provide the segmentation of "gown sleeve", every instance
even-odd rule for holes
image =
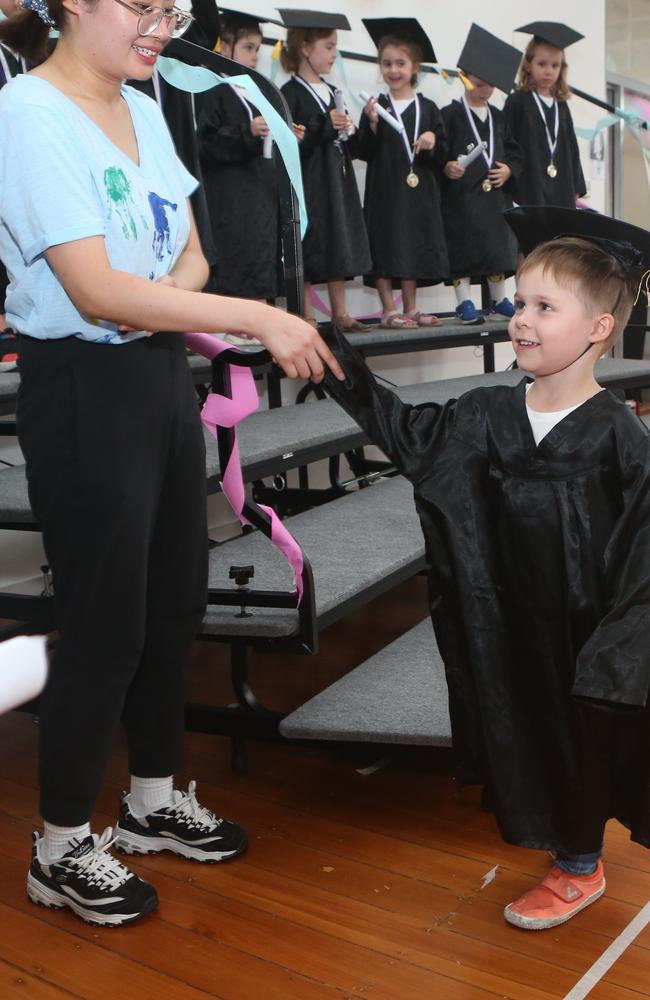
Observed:
[[[373,158],[376,153],[378,142],[378,137],[371,127],[370,120],[366,114],[362,113],[357,130],[349,144],[351,153],[353,157],[367,162]]]
[[[574,189],[578,197],[584,196],[587,191],[587,187],[581,164],[579,148],[570,110],[567,105],[566,109],[567,115],[567,126],[569,153],[571,161],[574,185]]]
[[[573,693],[576,697],[598,702],[609,708],[642,708],[646,703],[650,681],[650,436],[624,476],[623,510],[605,553],[605,591],[609,596],[606,613],[578,655]]]
[[[346,374],[346,381],[340,381],[328,371],[324,383],[328,393],[365,430],[372,442],[386,454],[400,472],[416,486],[430,472],[431,464],[436,452],[444,443],[454,422],[457,400],[451,400],[443,405],[434,403],[412,405],[402,402],[395,393],[379,385],[361,355],[340,335],[332,347]]]
[[[249,119],[239,122],[228,121],[224,115],[220,95],[213,91],[207,97],[202,106],[197,129],[197,133],[201,154],[205,160],[223,163],[240,163],[248,161],[262,153],[262,140],[251,132]]]
[[[316,148],[328,142],[332,142],[336,139],[338,134],[332,123],[329,113],[322,112],[308,94],[309,110],[307,110],[307,102],[297,98],[296,88],[301,88],[300,84],[290,81],[281,89],[289,107],[294,123],[305,126],[305,133],[299,145],[301,157],[306,157]]]
[[[509,167],[511,171],[511,177],[504,187],[509,193],[524,169],[524,154],[520,144],[515,140],[507,120],[504,116],[503,123],[503,136],[504,154],[505,162]]]

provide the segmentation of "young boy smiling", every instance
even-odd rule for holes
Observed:
[[[650,234],[619,221],[567,209],[519,208],[506,215],[524,251],[532,251],[521,268],[510,334],[520,367],[531,373],[516,386],[481,387],[443,405],[408,406],[376,383],[364,363],[346,343],[337,352],[348,377],[345,384],[328,379],[328,389],[412,482],[430,561],[430,610],[447,677],[453,737],[463,781],[483,783],[503,837],[508,843],[553,852],[555,861],[541,883],[504,909],[505,920],[524,929],[544,929],[565,922],[605,892],[602,852],[606,821],[614,816],[631,830],[631,838],[650,847],[650,709],[646,705],[650,673],[650,434],[624,403],[598,385],[593,366],[624,330],[644,268],[650,267]]]

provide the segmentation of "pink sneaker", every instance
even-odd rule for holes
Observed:
[[[524,929],[533,930],[540,930],[554,927],[569,920],[587,906],[597,900],[604,893],[606,885],[602,861],[599,861],[595,871],[588,875],[576,875],[565,872],[557,866],[553,866],[547,875],[538,885],[514,902],[505,907],[504,916],[507,922]]]

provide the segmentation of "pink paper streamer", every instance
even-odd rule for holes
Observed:
[[[210,392],[201,411],[202,422],[213,436],[217,438],[217,426],[235,429],[237,424],[259,408],[259,400],[252,371],[247,368],[229,365],[232,398]],[[283,554],[293,569],[299,605],[303,594],[302,574],[304,562],[301,548],[271,507],[259,504],[259,508],[269,516],[271,523],[270,539]],[[222,472],[222,490],[234,512],[242,524],[251,524],[243,512],[246,499],[239,448],[235,430],[235,440],[226,467]],[[184,339],[189,349],[211,360],[226,350],[238,350],[231,345],[209,334],[201,333],[187,333]]]

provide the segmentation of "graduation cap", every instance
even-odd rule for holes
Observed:
[[[564,24],[555,22],[536,21],[516,29],[517,31],[535,36],[539,40],[553,47],[563,50],[578,41],[584,38],[585,36]]]
[[[616,258],[630,274],[650,268],[650,232],[626,222],[603,215],[596,212],[558,207],[536,206],[532,207],[521,206],[505,211],[503,216],[517,238],[522,252],[526,255],[539,245],[563,236],[573,236],[582,238],[596,244]]]
[[[377,48],[384,37],[392,36],[404,42],[415,43],[420,49],[422,53],[422,61],[428,63],[436,63],[437,61],[431,41],[416,18],[387,17],[385,18],[362,18],[363,23]]]
[[[351,30],[350,23],[345,15],[301,9],[277,8],[285,28],[292,28],[322,30]]]
[[[217,7],[222,27],[222,31],[228,29],[235,31],[242,29],[246,29],[252,32],[259,31],[260,23],[270,23],[283,26],[282,21],[263,15],[259,16],[252,14],[219,6]]]
[[[513,88],[522,55],[518,49],[506,43],[478,25],[473,22],[456,65],[465,73],[473,75],[508,94]]]

